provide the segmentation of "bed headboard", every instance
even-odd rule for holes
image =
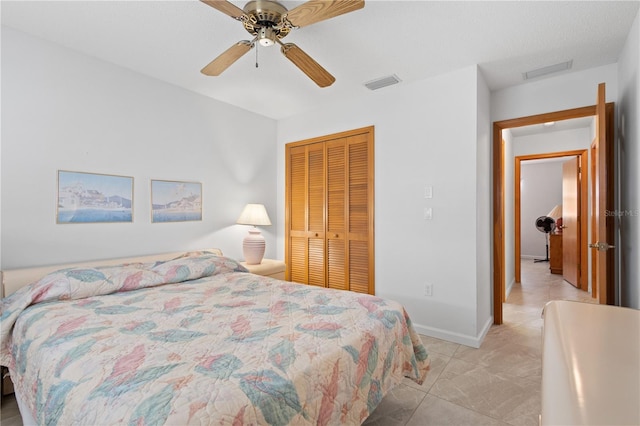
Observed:
[[[108,259],[82,262],[33,267],[29,268],[11,269],[0,271],[0,297],[5,297],[13,293],[19,289],[36,281],[48,274],[64,268],[98,266],[105,266],[116,265],[124,263],[145,263],[170,260],[190,251],[202,251],[200,250],[185,250],[187,251],[174,252],[134,257]],[[201,250],[214,253],[221,256],[222,250],[215,248]]]

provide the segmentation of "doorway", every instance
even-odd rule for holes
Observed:
[[[572,236],[563,246],[563,258],[571,259],[571,263],[564,259],[565,268],[562,274],[568,282],[580,289],[587,291],[589,286],[588,279],[589,270],[587,245],[583,243],[588,241],[589,210],[588,205],[588,179],[587,175],[588,165],[588,148],[580,150],[564,151],[526,155],[515,157],[514,174],[515,209],[514,216],[515,231],[514,236],[515,240],[514,249],[514,274],[516,283],[521,283],[522,231],[522,187],[518,184],[521,180],[521,168],[523,162],[558,159],[566,160],[572,157],[577,159],[579,166],[575,179],[578,185],[577,204],[577,220],[573,223],[567,223],[567,214],[561,226],[566,229],[568,224],[569,230],[556,232],[562,237]],[[560,203],[560,208],[564,204],[569,204],[565,201]],[[532,225],[525,222],[525,226]],[[589,145],[588,140],[584,145]]]
[[[502,305],[505,300],[505,209],[513,206],[505,206],[505,171],[504,160],[505,144],[502,134],[502,130],[556,121],[560,121],[593,116],[604,117],[604,101],[599,100],[597,105],[578,108],[495,122],[493,124],[493,143],[492,148],[493,170],[493,264],[493,288],[494,324],[498,325],[503,323],[503,316]],[[609,102],[606,106],[607,127],[606,133],[608,140],[613,140],[613,128],[612,124],[613,112],[613,104]],[[608,158],[612,159],[612,142],[606,145],[608,153]],[[608,179],[606,184],[612,187],[612,181]],[[598,99],[605,99],[600,94],[600,86]],[[611,268],[608,273],[612,273],[614,268]],[[613,289],[606,288],[607,293]],[[604,85],[602,85],[602,92],[604,92]],[[602,125],[602,133],[605,131]],[[601,134],[596,130],[597,135]]]

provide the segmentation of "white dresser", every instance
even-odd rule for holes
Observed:
[[[542,404],[541,425],[640,425],[640,311],[633,309],[568,301],[551,301],[544,308],[542,375]]]

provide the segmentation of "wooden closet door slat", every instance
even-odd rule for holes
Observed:
[[[324,287],[326,286],[325,281],[325,246],[323,238],[310,238],[308,241],[308,280],[306,283],[313,285]]]
[[[308,278],[307,283],[313,285],[326,287],[325,264],[325,202],[326,198],[325,177],[325,155],[324,144],[313,144],[308,147],[308,189],[307,193],[308,205]]]
[[[306,283],[308,278],[307,247],[307,239],[303,237],[291,237],[289,242],[290,246],[290,254],[287,267],[290,272],[290,280],[295,282]]]
[[[345,138],[335,141],[327,142],[327,231],[330,233],[343,233],[345,230],[345,216],[346,172],[346,151]]]
[[[306,231],[306,155],[304,147],[291,149],[290,158],[290,169],[289,173],[290,185],[290,225],[291,230]]]
[[[345,209],[346,203],[346,137],[326,142],[327,162],[327,278],[328,287],[338,289],[348,290],[348,283],[346,279],[346,262],[345,231],[346,213]]]
[[[325,227],[324,220],[325,193],[324,172],[325,168],[324,147],[319,143],[309,147],[308,158],[308,189],[307,193],[308,203],[308,231],[323,232]]]
[[[348,146],[349,164],[348,163],[349,172],[348,176],[349,188],[349,192],[348,196],[349,200],[348,212],[349,224],[348,228],[350,233],[368,234],[369,222],[368,213],[369,209],[368,190],[368,178],[369,174],[368,165],[368,145],[366,135],[359,135],[354,137],[350,138]]]
[[[356,292],[365,293],[369,293],[369,265],[368,242],[364,241],[349,241],[349,260],[348,269],[350,290]]]
[[[328,255],[327,267],[328,283],[328,287],[336,289],[348,290],[348,284],[346,281],[346,274],[345,239],[327,239],[328,249],[327,251]]]

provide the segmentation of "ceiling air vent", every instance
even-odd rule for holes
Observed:
[[[392,85],[399,83],[401,80],[394,74],[387,76],[383,77],[370,81],[364,84],[367,88],[371,90],[375,90]]]
[[[572,64],[573,60],[568,61],[564,62],[540,68],[523,73],[523,79],[525,80],[537,78],[542,76],[558,72],[567,70],[572,68]]]

